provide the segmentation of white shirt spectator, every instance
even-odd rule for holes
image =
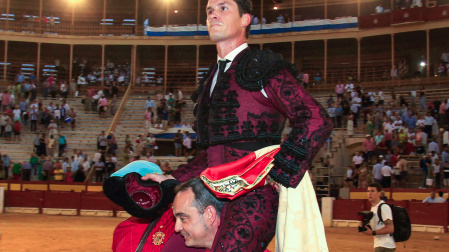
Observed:
[[[376,14],[382,14],[384,11],[383,7],[380,5],[378,5],[375,9]]]
[[[187,149],[191,149],[192,147],[191,142],[191,138],[187,137],[186,137],[183,142],[183,144]]]
[[[446,201],[446,199],[442,197],[439,197],[434,199],[434,203],[445,203]]]
[[[391,177],[392,174],[394,174],[394,171],[390,166],[386,165],[387,166],[383,166],[381,171],[382,175],[382,176],[387,177]]]
[[[354,84],[350,83],[349,83],[345,85],[346,92],[352,92],[354,88]]]
[[[353,162],[355,165],[359,165],[363,163],[364,160],[362,156],[354,156],[353,158]]]

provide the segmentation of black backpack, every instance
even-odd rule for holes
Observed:
[[[406,208],[393,205],[392,204],[382,203],[378,208],[377,214],[379,219],[379,222],[383,222],[382,216],[381,213],[381,206],[385,204],[389,206],[391,208],[392,212],[394,228],[394,232],[392,235],[396,243],[397,242],[402,242],[406,241],[410,238],[411,234],[411,222],[407,211]]]

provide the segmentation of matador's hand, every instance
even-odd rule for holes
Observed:
[[[154,174],[147,174],[141,178],[143,179],[141,180],[147,180],[149,179],[156,182],[160,183],[166,180],[171,179],[175,179],[174,177],[170,175],[166,175],[158,174],[152,173]]]

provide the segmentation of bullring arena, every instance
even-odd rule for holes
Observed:
[[[80,217],[74,216],[69,217],[61,216],[10,214],[3,214],[0,218],[0,227],[3,233],[0,247],[0,251],[22,252],[35,251],[90,251],[101,252],[111,251],[112,235],[113,229],[123,218],[93,217]],[[358,234],[356,228],[334,228],[326,228],[326,236],[329,248],[329,251],[336,252],[343,251],[371,251],[372,247],[372,238],[364,235]],[[405,243],[405,249],[402,243],[398,243],[398,249],[395,251],[447,251],[447,245],[449,241],[449,237],[447,233],[443,234],[438,234],[423,232],[414,232],[410,240]],[[274,243],[271,243],[268,249],[274,252]],[[439,236],[439,240],[434,240],[434,236]]]
[[[124,210],[107,199],[102,191],[102,183],[111,173],[136,160],[146,160],[158,164],[167,175],[199,153],[192,152],[174,140],[179,136],[185,139],[188,131],[195,150],[197,137],[193,130],[195,103],[189,99],[198,83],[217,59],[216,47],[210,40],[205,24],[207,0],[0,0],[0,91],[1,95],[0,174],[0,251],[10,252],[31,251],[111,251],[113,229],[129,215]],[[387,202],[406,208],[412,224],[412,236],[406,243],[397,243],[397,251],[447,251],[449,242],[449,166],[444,163],[449,158],[449,104],[449,0],[422,1],[388,0],[253,0],[252,24],[248,42],[250,47],[273,50],[296,67],[298,84],[304,88],[326,109],[334,124],[331,136],[312,162],[309,170],[323,217],[329,251],[372,251],[373,238],[357,232],[357,213],[371,208],[366,194],[368,183],[382,181]],[[378,171],[386,166],[392,167],[391,183]],[[281,137],[284,141],[293,131],[286,122]],[[273,240],[267,249],[275,251]],[[105,166],[98,167],[99,159]]]

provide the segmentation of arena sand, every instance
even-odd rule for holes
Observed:
[[[0,230],[2,233],[0,244],[0,252],[52,252],[56,251],[91,252],[104,252],[111,251],[112,236],[115,226],[124,219],[119,218],[97,217],[63,216],[55,216],[31,214],[4,214],[0,216]],[[326,233],[329,248],[331,252],[337,252],[372,251],[373,238],[365,235],[359,234],[355,228],[327,228]],[[397,243],[397,252],[407,251],[411,252],[424,251],[434,252],[445,251],[449,251],[449,233],[441,234],[418,232],[413,232],[410,240],[405,243],[405,249],[402,243]],[[274,251],[274,241],[269,246],[270,251]],[[441,240],[434,240],[434,236],[439,236]]]

